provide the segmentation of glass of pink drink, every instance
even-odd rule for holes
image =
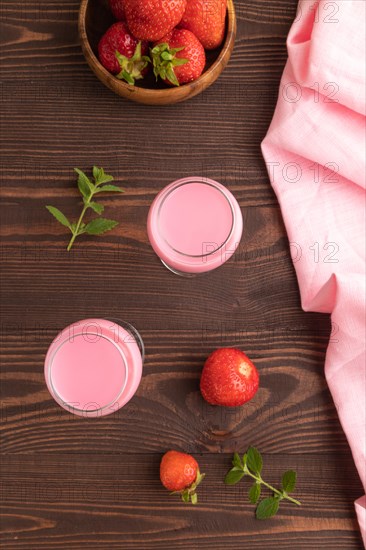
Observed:
[[[72,324],[59,333],[49,347],[45,361],[45,377],[48,389],[57,403],[71,413],[86,417],[97,417],[110,414],[119,409],[129,401],[135,393],[141,380],[144,355],[144,346],[140,335],[132,325],[122,321],[116,322],[104,319],[87,319]]]
[[[191,276],[213,270],[225,263],[234,253],[241,239],[243,227],[243,221],[241,211],[238,203],[230,191],[221,184],[211,179],[199,177],[190,177],[175,181],[163,189],[156,197],[150,207],[147,224],[147,229],[150,242],[154,250],[164,265],[174,273],[185,276]]]

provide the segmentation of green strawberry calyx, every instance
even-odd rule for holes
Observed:
[[[125,80],[129,84],[134,85],[136,80],[139,80],[143,78],[142,72],[147,66],[150,61],[151,63],[150,57],[141,55],[141,40],[137,45],[133,56],[129,58],[121,54],[116,50],[115,55],[119,63],[121,70],[115,77],[121,80]]]
[[[160,43],[151,49],[151,56],[153,65],[153,69],[156,80],[160,76],[163,80],[167,80],[176,86],[180,85],[175,73],[174,68],[185,64],[189,62],[189,60],[184,58],[176,57],[176,54],[184,49],[184,47],[170,48],[168,43]]]
[[[201,483],[205,476],[205,474],[201,474],[199,470],[197,470],[197,473],[195,481],[193,482],[191,486],[184,489],[180,491],[174,491],[169,494],[180,494],[183,502],[186,503],[190,503],[190,502],[194,505],[196,505],[198,501],[197,492],[196,494],[196,489],[200,483]]]

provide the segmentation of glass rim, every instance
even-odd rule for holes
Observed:
[[[61,339],[51,356],[45,364],[47,375],[47,379],[49,383],[52,395],[57,402],[70,412],[74,412],[83,416],[97,416],[116,404],[125,391],[128,380],[128,362],[125,354],[121,346],[116,342],[110,336],[101,334],[97,331],[91,329],[85,332],[83,330],[73,333],[73,339],[79,336],[94,335],[103,338],[113,345],[117,350],[121,356],[125,377],[124,381],[116,396],[110,401],[102,406],[91,409],[80,408],[65,401],[56,388],[52,379],[52,366],[57,354],[63,345],[68,341],[68,337]],[[120,319],[110,317],[106,318],[97,317],[93,318],[89,317],[80,321],[75,321],[67,325],[66,329],[74,325],[88,321],[110,321],[118,326],[125,329],[134,339],[134,341],[138,347],[141,355],[141,366],[143,367],[145,356],[145,348],[143,340],[137,329],[131,324]],[[56,340],[62,332],[61,330],[50,345],[49,350],[53,344],[56,344]],[[99,405],[95,402],[89,403]]]
[[[158,232],[161,238],[167,246],[177,254],[190,258],[200,258],[212,256],[221,250],[229,241],[233,233],[235,225],[235,212],[232,204],[224,189],[218,183],[213,180],[203,179],[193,177],[191,178],[185,178],[185,181],[179,180],[168,189],[165,189],[161,198],[156,215]],[[172,246],[166,238],[160,227],[160,214],[165,202],[169,196],[179,188],[188,185],[196,184],[197,184],[210,186],[222,194],[230,208],[231,216],[231,226],[228,234],[224,242],[222,243],[216,248],[205,254],[189,254],[181,251]]]

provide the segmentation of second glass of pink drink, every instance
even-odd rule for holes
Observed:
[[[162,190],[156,197],[151,206],[148,217],[147,228],[150,242],[154,250],[166,267],[178,275],[189,276],[210,271],[222,265],[235,253],[241,239],[243,227],[242,214],[238,203],[230,191],[221,184],[211,179],[199,177],[190,177],[173,182]]]

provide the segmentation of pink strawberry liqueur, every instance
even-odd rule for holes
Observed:
[[[45,361],[45,377],[49,391],[58,404],[74,414],[86,417],[102,416],[113,413],[129,401],[136,391],[141,379],[143,360],[143,345],[140,336],[132,326],[124,322],[124,327],[112,321],[101,319],[88,319],[73,324],[65,328],[55,339],[50,346]]]
[[[177,273],[182,275],[203,273],[217,268],[229,259],[235,251],[241,239],[243,226],[241,210],[234,196],[221,184],[211,179],[199,177],[189,177],[174,182],[163,189],[154,200],[149,211],[147,227],[150,242],[154,250],[166,267]]]

